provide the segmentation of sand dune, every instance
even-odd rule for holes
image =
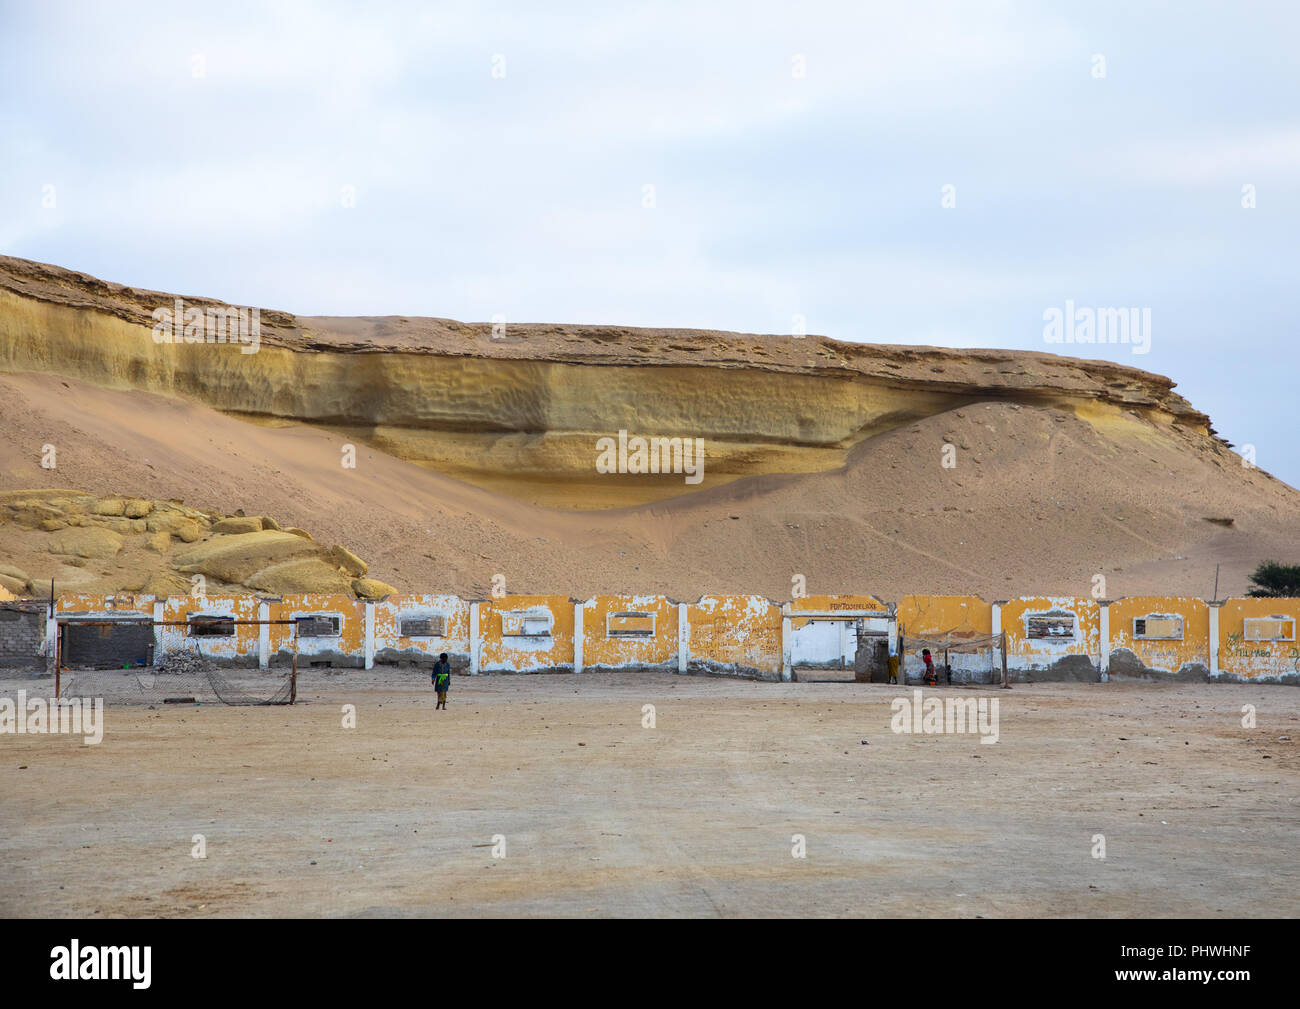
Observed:
[[[1206,450],[1203,436],[1130,416],[1098,426],[1061,409],[994,402],[948,411],[864,440],[849,453],[845,466],[825,473],[749,477],[656,504],[600,511],[562,511],[529,505],[362,446],[354,470],[340,468],[342,436],[308,425],[269,427],[245,422],[201,405],[149,393],[106,389],[47,375],[0,375],[0,488],[75,487],[94,493],[181,498],[194,507],[268,515],[347,546],[371,562],[371,575],[403,590],[445,590],[485,596],[495,573],[505,574],[511,592],[655,591],[686,599],[711,591],[752,591],[787,599],[793,574],[804,574],[811,592],[864,591],[895,599],[905,592],[977,592],[989,599],[1034,592],[1089,594],[1094,574],[1104,574],[1110,596],[1148,592],[1210,594],[1216,563],[1222,563],[1220,594],[1242,591],[1257,560],[1294,550],[1300,523],[1300,494],[1262,472],[1245,469],[1229,450]],[[0,524],[0,551],[40,575],[51,560],[21,546],[17,530]],[[41,446],[57,445],[58,470],[40,468]],[[943,445],[955,446],[955,468],[940,465]],[[1206,519],[1232,518],[1231,528]]]
[[[1299,559],[1300,493],[1260,471],[1246,468],[1169,379],[1115,363],[1034,353],[846,344],[828,339],[609,326],[513,325],[499,335],[489,325],[423,318],[309,318],[263,308],[257,346],[159,340],[152,315],[179,296],[131,288],[44,264],[0,256],[0,490],[47,487],[186,504],[225,515],[265,516],[351,550],[370,563],[370,576],[396,588],[485,596],[498,573],[510,592],[660,592],[685,600],[710,592],[752,592],[788,599],[794,575],[805,576],[808,592],[867,592],[895,600],[906,592],[976,592],[991,600],[1032,593],[1091,595],[1103,575],[1105,594],[1211,594],[1218,563],[1220,595],[1242,591],[1259,560]],[[42,532],[0,522],[0,556],[38,577],[56,576],[100,591],[142,582],[140,552],[59,569]],[[704,444],[705,479],[691,484],[682,473],[598,473],[598,438],[622,431],[696,439]],[[185,296],[184,305],[225,313],[222,302]],[[46,444],[57,449],[57,469],[39,465]]]

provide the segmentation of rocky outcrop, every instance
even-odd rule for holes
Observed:
[[[840,468],[855,445],[878,434],[975,402],[1002,401],[1063,409],[1097,425],[1128,417],[1211,437],[1209,419],[1176,394],[1167,378],[1102,360],[1066,358],[1044,353],[852,344],[823,338],[589,326],[511,325],[495,337],[491,326],[428,318],[314,318],[261,309],[258,346],[156,341],[152,312],[175,305],[174,295],[129,288],[52,266],[0,256],[0,370],[54,373],[109,387],[184,397],[258,423],[304,422],[334,429],[354,441],[484,487],[550,506],[592,508],[628,505],[686,493],[751,475],[812,473]],[[622,430],[633,435],[704,439],[707,463],[698,485],[632,473],[596,475],[597,440]],[[185,297],[185,307],[225,309],[221,301]]]
[[[258,591],[273,594],[301,592],[353,593],[362,598],[377,598],[395,589],[362,577],[369,568],[364,560],[340,545],[327,550],[308,535],[266,528],[261,518],[229,516],[187,507],[182,502],[113,497],[99,498],[73,490],[0,491],[0,572],[0,587],[12,595],[46,597],[53,577],[57,593],[77,591],[139,591],[161,596],[188,593],[196,576],[202,576],[207,590]],[[34,559],[21,567],[7,559],[18,555]]]

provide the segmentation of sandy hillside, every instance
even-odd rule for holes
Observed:
[[[987,403],[942,414],[867,440],[852,451],[844,468],[827,473],[754,477],[660,503],[626,509],[575,512],[538,508],[444,476],[370,448],[360,452],[356,470],[339,468],[341,436],[307,425],[257,426],[182,400],[36,375],[0,376],[0,487],[76,487],[91,493],[180,498],[197,508],[275,515],[281,524],[310,529],[319,541],[341,543],[370,562],[372,576],[399,588],[486,594],[494,573],[505,573],[510,591],[607,592],[641,589],[688,599],[709,591],[754,591],[785,599],[793,573],[806,574],[810,591],[871,591],[893,599],[906,592],[977,592],[991,599],[1032,592],[1089,593],[1093,574],[1105,573],[1110,594],[1211,592],[1215,563],[1223,563],[1220,592],[1240,592],[1258,559],[1294,551],[1300,515],[1296,492],[1262,473],[1244,470],[1229,451],[1202,452],[1135,418],[1104,431],[1056,408]],[[22,549],[15,530],[0,525],[0,550],[39,576],[52,561],[36,541]],[[57,471],[40,469],[40,447],[59,445]],[[939,465],[943,444],[956,446],[956,468]],[[1232,518],[1231,528],[1206,519]]]
[[[683,600],[708,592],[755,592],[787,599],[793,575],[803,574],[810,592],[872,592],[893,600],[908,592],[977,592],[989,600],[1037,592],[1088,595],[1102,573],[1107,595],[1212,593],[1218,563],[1220,595],[1244,591],[1249,573],[1264,558],[1300,561],[1300,493],[1240,460],[1165,377],[1105,361],[1023,352],[857,345],[822,338],[562,325],[511,325],[498,340],[489,325],[404,317],[327,320],[261,309],[257,344],[204,342],[205,325],[246,311],[208,299],[135,289],[44,264],[0,256],[0,491],[61,487],[92,495],[171,501],[218,515],[266,516],[365,559],[378,586],[484,595],[498,573],[512,592],[662,592]],[[145,570],[142,552],[59,572],[45,532],[0,522],[0,559],[36,580],[63,576],[90,590],[139,587],[177,572]],[[691,484],[684,473],[599,473],[598,440],[621,431],[703,444],[704,480]],[[161,340],[152,314],[183,301],[201,319],[195,342]],[[239,585],[292,591],[292,578],[246,569],[230,574]],[[352,575],[316,566],[317,585]],[[57,448],[57,469],[40,466],[45,445]]]

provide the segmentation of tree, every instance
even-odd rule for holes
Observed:
[[[1285,565],[1273,560],[1261,562],[1251,577],[1251,588],[1247,594],[1252,597],[1300,597],[1300,565]]]

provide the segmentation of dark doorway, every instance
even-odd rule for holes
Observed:
[[[874,634],[860,634],[855,658],[855,678],[856,682],[888,683],[888,644],[886,636]]]
[[[151,624],[122,621],[110,623],[104,622],[94,625],[80,625],[72,623],[63,624],[63,665],[70,668],[93,669],[118,669],[151,665],[153,659],[154,631]]]

